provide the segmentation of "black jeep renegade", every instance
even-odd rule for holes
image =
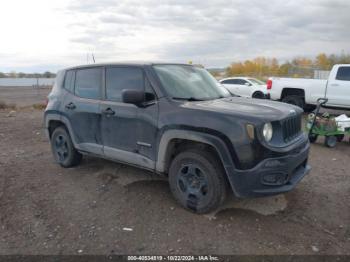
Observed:
[[[168,176],[171,191],[179,203],[185,207],[199,213],[205,213],[217,208],[224,200],[230,187],[236,197],[253,197],[277,194],[291,190],[309,171],[308,161],[309,143],[301,128],[302,112],[300,108],[282,103],[263,100],[232,97],[205,69],[184,64],[146,63],[117,63],[113,64],[96,64],[65,69],[58,73],[45,113],[45,125],[56,161],[63,167],[70,167],[79,164],[83,154],[89,154],[147,169]]]

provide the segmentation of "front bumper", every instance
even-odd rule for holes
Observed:
[[[266,159],[253,168],[248,170],[240,170],[234,169],[229,172],[229,179],[234,192],[237,197],[255,197],[273,195],[291,191],[305,175],[308,174],[311,168],[308,164],[308,158],[310,145],[308,141],[306,143],[282,157],[272,158]]]

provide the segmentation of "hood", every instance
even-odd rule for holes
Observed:
[[[248,119],[260,119],[264,121],[274,121],[283,119],[292,115],[296,113],[299,114],[303,112],[301,108],[289,104],[267,100],[236,97],[230,97],[226,98],[208,101],[191,102],[187,102],[182,106],[189,108],[201,110],[212,111],[225,114],[234,115],[240,118],[244,117]]]

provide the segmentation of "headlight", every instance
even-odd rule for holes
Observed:
[[[266,123],[263,128],[263,135],[264,137],[267,142],[271,141],[273,134],[273,128],[271,123]]]

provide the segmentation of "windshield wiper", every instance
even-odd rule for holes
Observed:
[[[200,99],[192,97],[186,97],[188,98],[184,97],[173,97],[171,98],[175,100],[179,100],[194,101],[204,101],[204,99]]]

